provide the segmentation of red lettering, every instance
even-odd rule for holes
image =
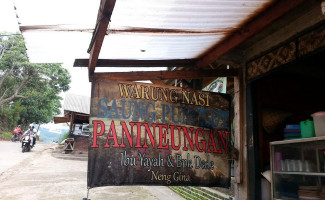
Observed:
[[[122,139],[120,147],[125,147],[124,140],[124,135],[126,135],[129,143],[130,147],[133,147],[133,124],[129,123],[131,124],[131,135],[127,127],[125,122],[120,122],[120,123],[122,126]]]
[[[186,127],[162,124],[135,122],[129,122],[129,125],[125,122],[119,122],[121,126],[118,128],[119,132],[117,133],[114,121],[112,120],[107,134],[105,147],[124,148],[126,147],[126,143],[128,143],[128,147],[143,148],[148,148],[150,142],[152,148],[163,149],[167,149],[171,146],[173,150],[177,151],[181,150],[186,151],[192,150],[193,151],[222,154],[223,153],[228,154],[228,138],[229,132],[227,131],[209,130],[209,134],[205,128]],[[103,136],[105,132],[105,122],[97,120],[92,121],[94,127],[93,136],[91,147],[94,148],[99,148],[98,140],[100,141],[98,137]],[[133,132],[136,125],[136,134]],[[157,129],[159,133],[155,134]],[[178,134],[174,132],[178,130]],[[141,143],[144,141],[143,146]]]
[[[153,130],[153,135],[150,129],[148,124],[146,123],[144,123],[145,129],[145,142],[143,147],[146,148],[148,148],[147,141],[147,135],[149,136],[150,140],[151,143],[153,148],[155,148],[155,130],[156,124],[152,124]]]
[[[226,142],[222,133],[222,131],[218,131],[219,136],[222,143],[223,148],[226,154],[228,154],[227,141],[229,131],[228,133],[228,131],[224,131],[224,132],[226,136]]]
[[[142,123],[136,123],[137,127],[137,145],[134,147],[138,148],[142,148],[141,143],[141,127]]]
[[[159,146],[156,148],[161,149],[168,149],[169,147],[169,141],[170,140],[166,139],[166,133],[168,133],[168,126],[166,125],[160,125],[162,124],[158,125],[159,129]],[[162,145],[167,144],[164,146]],[[165,130],[162,129],[164,128]],[[172,139],[173,141],[173,138]]]
[[[199,132],[203,133],[202,134],[203,139],[204,137],[204,129],[199,128],[196,130],[195,137],[195,142],[197,149],[199,152],[203,152],[206,148],[206,142],[205,140],[201,140],[201,142],[203,145],[202,150],[199,145],[200,143],[198,140],[199,136]]]
[[[178,139],[179,143],[178,146],[175,146],[175,141],[174,130],[175,126],[171,125],[169,126],[171,130],[171,138],[172,148],[175,150],[179,150],[181,144],[181,140],[180,137],[181,139],[180,131],[178,131]]]
[[[183,150],[185,151],[189,150],[188,149],[186,145],[186,137],[189,144],[192,151],[194,150],[193,139],[193,132],[194,128],[192,127],[190,127],[191,135],[191,137],[190,137],[186,127],[177,127],[177,128],[179,131],[179,133],[181,128],[182,128],[184,133],[184,145]]]
[[[100,121],[93,121],[92,124],[94,125],[93,138],[93,143],[91,147],[93,148],[97,148],[100,146],[97,143],[97,137],[103,135],[103,134],[105,130],[105,126],[104,122]],[[100,133],[98,133],[98,126],[99,124],[101,128]]]
[[[107,139],[107,141],[105,145],[103,146],[106,147],[110,147],[108,143],[110,142],[108,141],[112,139],[114,140],[114,144],[113,147],[119,147],[117,139],[116,131],[115,127],[114,120],[112,120],[110,128],[108,132]]]
[[[220,150],[218,151],[215,143],[213,130],[210,130],[209,138],[208,143],[207,152],[211,152],[211,145],[213,148],[213,153],[222,153],[222,151]]]

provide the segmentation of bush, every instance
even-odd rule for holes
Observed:
[[[67,133],[63,134],[60,138],[58,142],[59,143],[60,143],[68,137],[69,133],[68,131]]]
[[[6,140],[10,140],[12,136],[12,133],[10,132],[0,132],[0,139]]]
[[[2,105],[0,108],[0,126],[2,130],[6,130],[9,131],[14,129],[18,124],[18,122],[20,118],[20,112],[22,111],[22,107],[20,103],[20,101],[17,101],[10,105]]]

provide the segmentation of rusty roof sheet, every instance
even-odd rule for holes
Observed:
[[[99,57],[103,59],[176,59],[197,58],[235,30],[239,29],[245,21],[250,19],[275,0],[146,0],[117,0],[108,29]],[[100,0],[58,0],[54,1],[34,0],[15,0],[21,29],[25,38],[29,56],[32,62],[64,62],[68,59],[83,58],[88,58],[87,50],[92,36],[92,32],[95,26]]]
[[[157,0],[153,1],[141,0],[125,0],[121,1],[117,1],[110,21],[108,36],[105,37],[99,57],[103,59],[112,59],[116,58],[121,59],[181,59],[198,58],[226,36],[235,30],[239,28],[242,24],[271,2],[270,0],[176,0]]]

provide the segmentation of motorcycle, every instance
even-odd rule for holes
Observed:
[[[22,133],[17,133],[13,135],[11,139],[12,142],[21,141],[22,135]]]
[[[26,152],[30,151],[32,147],[31,143],[31,139],[32,139],[30,134],[28,134],[24,136],[22,140],[22,151],[23,153]]]

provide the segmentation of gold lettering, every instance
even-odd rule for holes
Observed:
[[[198,105],[197,96],[196,98],[196,94],[194,91],[191,104],[193,104]]]
[[[170,98],[170,101],[174,103],[176,103],[178,99],[177,93],[176,90],[170,90],[170,96],[169,94]]]
[[[171,175],[163,174],[159,174],[158,170],[157,172],[152,171],[152,176],[151,180],[166,181],[167,184],[170,184],[171,182]]]
[[[182,90],[183,98],[183,103],[185,103],[185,100],[186,98],[187,104],[190,104],[189,92]]]
[[[164,97],[166,102],[168,102],[168,96],[167,96],[167,92],[169,91],[167,88],[164,90],[163,88],[159,88],[161,90],[163,96],[162,95],[160,100],[163,100],[163,97]],[[166,91],[165,91],[166,90]]]
[[[126,96],[124,97],[129,97],[128,88],[126,85],[127,84],[120,84],[122,83],[119,84],[120,96],[122,97]]]
[[[141,94],[142,92],[141,97],[142,99],[146,99],[149,100],[149,96],[148,95],[149,91],[149,87],[141,85]]]
[[[157,101],[159,97],[158,92],[159,88],[156,88],[157,92],[156,93],[156,98],[154,94],[155,87],[150,87],[151,91],[151,96],[152,100]]]
[[[208,108],[209,104],[209,95],[210,94],[206,93],[206,105]]]
[[[119,88],[120,96],[124,98],[147,99],[145,100],[161,101],[186,104],[190,105],[203,106],[209,107],[209,93],[199,92],[193,92],[185,90],[179,89],[173,89],[158,87],[142,85],[133,84],[129,84],[119,83]]]
[[[134,83],[132,92],[130,96],[137,99],[140,99],[140,97],[138,89],[136,83],[135,85]]]
[[[200,100],[199,105],[204,106],[205,105],[205,99],[203,98],[204,97],[204,93],[201,93],[199,94],[199,100]],[[203,96],[203,97],[202,96]]]

